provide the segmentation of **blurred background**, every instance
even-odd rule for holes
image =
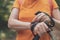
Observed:
[[[0,40],[15,40],[16,34],[15,30],[13,30],[9,29],[7,25],[8,23],[8,19],[11,12],[12,7],[14,0],[0,0]],[[60,6],[60,0],[56,0],[59,6]],[[59,9],[60,9],[60,8],[59,7]]]

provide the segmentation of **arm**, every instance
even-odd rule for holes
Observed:
[[[58,8],[54,8],[53,11],[52,16],[54,17],[52,17],[55,22],[55,27],[58,29],[60,29],[60,13]],[[44,13],[40,13],[42,14],[39,14],[35,17],[33,21],[39,21],[40,20],[42,22],[47,21],[45,20],[50,21],[50,20]]]
[[[58,29],[60,29],[59,25],[60,27],[60,13],[58,7],[58,6],[55,0],[52,0],[53,12],[52,10],[53,14],[52,12],[53,18],[53,19],[55,22],[55,27]],[[36,20],[37,18],[37,20],[41,19],[43,22],[46,18],[47,19],[49,18],[45,16],[44,18],[44,15],[40,14],[41,15],[36,15],[38,16],[34,19]],[[40,16],[42,17],[39,17]]]
[[[18,17],[19,9],[15,8],[14,7],[9,18],[8,23],[8,27],[16,30],[23,30],[27,29],[25,30],[30,29],[30,24],[32,23],[28,22],[23,22],[18,20]]]
[[[60,29],[60,26],[59,28],[60,24],[60,13],[58,7],[59,9],[59,7],[56,1],[54,0],[52,0],[53,8],[53,13],[52,13],[54,21],[55,21],[55,27],[58,29]]]
[[[53,19],[55,22],[55,27],[60,30],[60,13],[58,8],[54,9],[53,10],[53,14],[52,12],[53,18]]]

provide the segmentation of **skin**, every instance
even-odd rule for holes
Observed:
[[[16,8],[13,8],[12,12],[11,13],[10,17],[9,17],[9,20],[8,20],[8,27],[17,31],[20,31],[20,30],[30,30],[31,29],[31,23],[30,22],[23,22],[23,21],[18,20],[18,13],[19,13],[19,9]],[[38,32],[40,32],[38,33],[39,35],[43,33],[45,33],[48,28],[48,26],[43,22],[36,25],[37,28],[41,29]],[[36,33],[37,31],[33,32]],[[37,29],[34,29],[34,30],[37,30]],[[34,19],[33,19],[34,20]],[[41,30],[41,31],[40,31]]]
[[[24,30],[28,30],[29,29],[30,31],[31,23],[29,22],[23,22],[18,20],[18,17],[19,9],[15,8],[14,7],[9,18],[8,22],[8,26],[9,28],[14,29],[17,31]],[[42,21],[45,21],[47,18],[49,22],[49,18],[42,13],[42,14],[37,15],[32,21],[37,21],[38,21],[40,18],[42,22],[37,24],[35,28],[34,29],[34,33],[37,34],[37,32],[40,36],[46,32],[48,31],[46,30],[49,30],[48,26]],[[60,16],[59,18],[60,13],[58,9],[54,9],[53,12],[53,18],[55,22],[55,27],[59,29],[60,29],[60,26],[59,28],[60,24]],[[57,17],[57,15],[58,15],[58,16]],[[43,17],[42,18],[42,16],[43,16]],[[37,19],[38,20],[36,20],[36,19]],[[58,25],[59,25],[59,26],[58,27]]]
[[[30,27],[31,23],[29,22],[23,22],[18,20],[18,17],[19,9],[15,8],[13,8],[10,16],[8,22],[8,27],[12,29],[15,29],[17,31],[21,30],[25,30],[30,29]]]
[[[55,22],[55,26],[54,27],[59,30],[60,30],[60,13],[58,8],[57,8],[53,10],[52,17],[53,15],[53,19]],[[39,20],[42,21],[47,21],[45,20],[49,21],[49,18],[45,15],[42,13],[40,14],[39,14],[35,17],[33,21],[39,21]],[[36,26],[34,30],[36,35],[37,32],[39,34],[39,31],[36,30],[39,30],[38,26],[37,28]],[[41,32],[41,30],[40,31],[41,34],[39,35],[44,34],[42,32],[43,31],[43,27]],[[40,25],[42,26],[42,24]],[[38,20],[36,20],[36,19],[37,19]],[[45,30],[45,32],[46,32],[46,31]]]
[[[31,29],[31,23],[30,22],[25,22],[18,20],[18,13],[19,13],[19,9],[16,8],[13,8],[12,12],[11,13],[10,17],[9,17],[9,20],[8,20],[8,27],[12,29],[15,29],[16,31],[20,31],[20,30],[30,30]],[[42,22],[37,24],[36,27],[34,28],[34,34],[37,34],[41,36],[43,34],[49,30],[48,26],[44,23],[45,19],[48,19],[49,20],[49,18],[43,14],[40,14],[36,16],[32,21],[36,21],[37,18],[37,22],[40,18]],[[54,19],[56,25],[54,26],[60,29],[60,27],[59,26],[60,26],[60,18],[59,17],[60,17],[60,12],[59,12],[59,9],[57,8],[56,9],[53,9],[53,19]],[[42,17],[42,16],[44,16]],[[59,25],[59,26],[58,26]]]

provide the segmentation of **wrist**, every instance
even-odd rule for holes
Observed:
[[[30,31],[31,27],[31,23],[28,23],[28,28]]]
[[[39,22],[32,22],[31,25],[31,29],[30,29],[33,33],[34,29],[38,23]]]

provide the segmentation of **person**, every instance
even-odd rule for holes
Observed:
[[[59,25],[60,27],[60,15],[59,8],[55,0],[51,0],[51,3],[49,3],[49,0],[15,0],[14,5],[13,3],[13,7],[11,13],[11,14],[8,21],[8,27],[17,31],[17,35],[16,40],[32,40],[34,37],[31,31],[31,23],[32,21],[36,21],[37,19],[37,22],[40,18],[42,22],[38,23],[35,27],[34,30],[34,34],[39,34],[37,35],[41,36],[40,40],[50,40],[50,37],[48,33],[47,32],[46,34],[47,30],[49,30],[48,26],[44,23],[44,20],[49,18],[47,17],[42,13],[37,15],[34,14],[39,11],[44,12],[51,16],[51,13],[52,11],[52,17],[55,22],[55,26],[53,27],[57,27],[55,28],[60,29]],[[51,7],[50,4],[52,4],[52,9],[54,10],[51,11]]]

